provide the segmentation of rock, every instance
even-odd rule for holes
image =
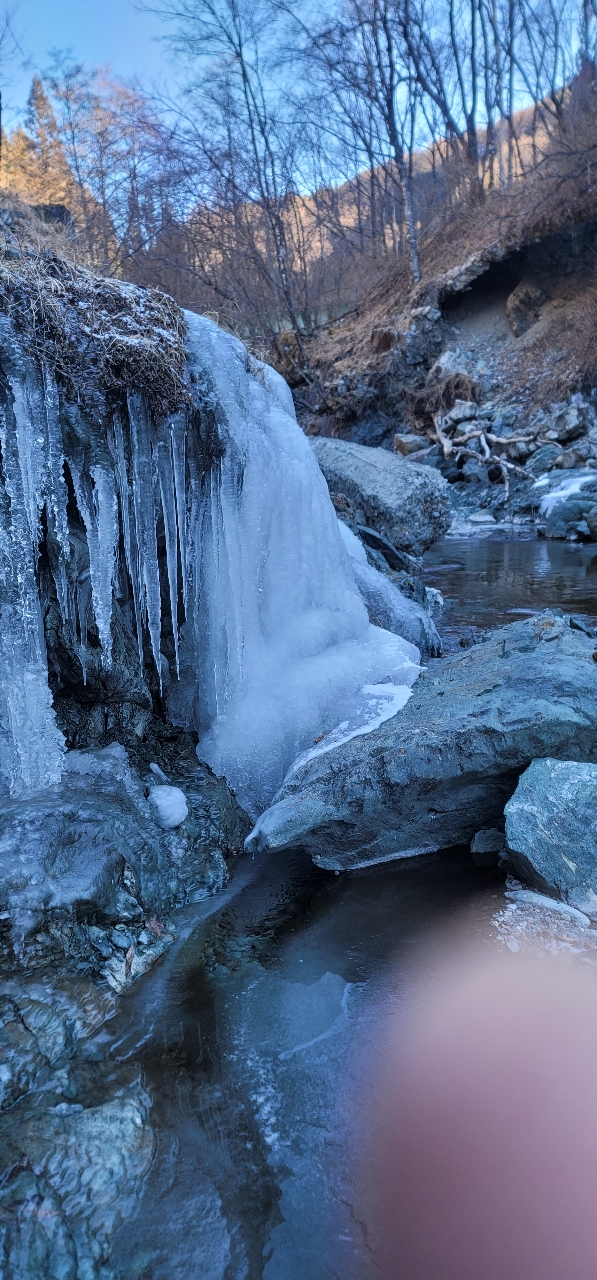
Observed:
[[[424,436],[416,435],[403,435],[395,434],[393,442],[393,448],[394,452],[404,457],[427,448],[428,442]]]
[[[511,328],[516,336],[522,336],[538,319],[541,306],[546,302],[546,297],[542,290],[531,282],[522,280],[516,287],[507,299],[506,306],[506,312]]]
[[[487,483],[487,469],[480,460],[478,463],[475,459],[468,458],[461,469],[461,475],[469,482],[476,482]]]
[[[592,541],[597,541],[597,505],[593,505],[589,510],[585,512],[585,518]]]
[[[548,755],[568,759],[597,760],[597,663],[593,660],[594,640],[570,628],[567,618],[548,611],[491,633],[487,639],[421,674],[403,711],[374,731],[323,754],[288,776],[273,805],[261,816],[246,846],[251,849],[304,846],[319,865],[338,871],[469,842],[481,827],[499,826],[505,803],[514,792],[519,774],[536,758]]]
[[[439,467],[439,465],[442,461],[444,456],[443,451],[440,445],[435,444],[408,455],[408,461],[414,463],[422,463],[427,466]]]
[[[478,413],[478,407],[475,401],[457,400],[454,405],[443,418],[444,428],[449,428],[463,423],[467,423],[476,418]]]
[[[80,1104],[59,1103],[52,1111],[3,1119],[0,1164],[0,1252],[5,1280],[24,1280],[25,1276],[50,1277],[61,1280],[110,1279],[114,1274],[107,1264],[108,1244],[114,1233],[133,1210],[140,1187],[154,1155],[155,1139],[147,1118],[147,1102],[140,1088],[132,1088],[125,1095],[87,1109]]]
[[[471,843],[470,848],[474,863],[480,867],[484,867],[497,865],[500,854],[505,844],[505,836],[503,831],[496,828],[484,828],[476,833]]]
[[[365,517],[364,523],[378,531],[399,549],[420,555],[448,530],[451,518],[448,485],[434,469],[404,461],[386,450],[358,445],[343,441],[319,438],[311,440],[312,446],[331,491],[344,494]]]
[[[562,444],[567,444],[578,439],[586,434],[593,419],[590,407],[587,402],[581,403],[572,403],[561,408],[554,413],[544,431],[545,436],[549,439],[555,439]]]
[[[597,920],[597,764],[550,758],[534,760],[520,779],[515,792],[505,808],[507,841],[509,857],[517,873],[532,884],[549,893],[557,893],[571,906]]]
[[[483,510],[472,513],[469,517],[470,522],[474,524],[485,525],[493,524],[497,523],[495,517],[490,511]]]
[[[589,461],[594,460],[597,454],[597,447],[595,442],[587,437],[575,441],[571,447],[563,449],[555,463],[555,466],[564,470],[584,467]]]
[[[227,874],[223,853],[240,848],[249,823],[224,783],[197,762],[185,779],[185,794],[177,787],[154,787],[156,792],[175,792],[180,815],[183,801],[187,815],[181,827],[166,830],[155,820],[155,808],[145,799],[144,788],[121,746],[115,744],[103,749],[71,752],[66,756],[63,782],[29,798],[0,801],[0,906],[3,929],[1,937],[5,964],[42,963],[56,954],[95,970],[112,955],[112,946],[130,946],[146,917],[162,916],[180,904],[201,899],[226,884]],[[106,925],[118,925],[123,931],[123,944],[115,942],[113,932],[98,929],[96,918]]]
[[[575,526],[595,507],[595,491],[594,486],[590,486],[589,491],[577,493],[557,503],[552,509],[548,516],[546,524],[546,537],[558,539],[566,538],[571,532],[576,532]],[[590,528],[587,523],[587,536],[589,536]]]
[[[563,451],[561,447],[555,443],[540,446],[531,456],[525,464],[525,469],[531,473],[538,476],[543,472],[551,470],[556,464],[561,457]]]
[[[441,381],[447,377],[457,374],[467,375],[469,372],[466,362],[459,348],[446,350],[434,363],[430,369],[426,381],[427,385],[431,386]]]
[[[367,547],[381,552],[390,569],[398,571],[414,572],[419,566],[417,560],[406,552],[400,551],[386,538],[378,532],[360,524],[356,523],[355,530],[361,540]]]

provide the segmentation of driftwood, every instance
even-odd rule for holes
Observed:
[[[530,443],[541,445],[554,443],[540,436],[537,430],[521,435],[512,437],[497,436],[481,427],[477,427],[456,438],[451,438],[446,432],[446,419],[440,412],[433,415],[434,431],[429,437],[442,446],[445,459],[452,457],[457,464],[461,459],[472,459],[489,467],[494,466],[500,469],[504,486],[504,502],[509,496],[509,472],[528,478],[528,472],[522,467],[504,458],[503,454],[494,452],[495,445],[506,449],[513,444]],[[471,440],[479,440],[481,453],[466,447]]]

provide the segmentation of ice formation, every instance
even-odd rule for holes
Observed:
[[[410,641],[426,653],[437,656],[441,653],[441,642],[435,626],[428,614],[417,602],[406,597],[387,576],[369,564],[363,543],[343,521],[339,521],[339,531],[350,558],[355,580],[369,613],[369,617],[388,630]]]
[[[212,386],[219,411],[219,432],[225,451],[208,476],[200,524],[194,526],[191,615],[195,620],[184,657],[199,676],[196,686],[196,723],[204,732],[197,751],[217,772],[225,775],[250,813],[257,814],[269,803],[298,755],[342,722],[360,716],[362,730],[372,720],[370,695],[362,693],[364,686],[387,684],[409,688],[419,673],[417,648],[388,631],[371,625],[344,546],[326,484],[306,437],[297,425],[289,388],[275,371],[250,357],[241,343],[204,318],[189,316],[189,356]]]
[[[183,791],[179,787],[168,785],[158,785],[150,788],[148,799],[154,809],[157,822],[162,829],[169,830],[178,827],[188,817],[188,805]]]
[[[38,547],[41,537],[41,513],[44,506],[61,548],[69,546],[66,519],[66,488],[62,474],[62,452],[55,387],[50,376],[41,378],[35,366],[22,355],[6,320],[0,323],[0,349],[3,367],[10,392],[0,403],[0,443],[2,454],[2,474],[0,482],[0,777],[13,793],[34,791],[60,778],[63,739],[55,722],[48,682],[42,617],[35,573]],[[62,577],[59,587],[63,608],[67,608]]]
[[[541,514],[545,517],[549,517],[554,507],[559,503],[581,492],[584,487],[597,479],[597,472],[590,470],[584,470],[568,476],[541,499],[540,508]],[[549,475],[545,477],[540,477],[533,487],[536,489],[544,487],[553,478]]]
[[[419,670],[417,648],[393,633],[370,625],[323,477],[309,444],[296,423],[291,395],[284,381],[209,320],[188,313],[188,379],[196,410],[157,421],[147,400],[132,389],[99,421],[61,399],[52,373],[25,356],[8,321],[0,321],[0,360],[5,377],[0,396],[0,589],[0,782],[16,794],[34,791],[59,778],[64,744],[51,706],[42,622],[44,581],[51,575],[65,631],[85,673],[89,622],[94,619],[104,669],[111,669],[113,601],[126,595],[130,630],[136,634],[141,666],[146,638],[174,720],[200,732],[199,754],[236,789],[242,803],[256,816],[271,800],[296,758],[322,740],[365,731],[401,706]],[[76,565],[66,510],[74,500],[87,540],[89,569]],[[162,651],[165,607],[173,645],[171,671]],[[49,567],[38,573],[41,543]],[[158,527],[165,551],[163,563],[158,554]]]

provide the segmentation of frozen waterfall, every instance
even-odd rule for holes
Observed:
[[[339,740],[335,732],[343,723],[350,736],[380,722],[380,700],[389,715],[396,713],[395,686],[406,691],[418,674],[419,651],[411,644],[369,622],[340,533],[327,487],[307,439],[296,422],[291,394],[284,380],[272,369],[253,359],[238,340],[224,333],[211,320],[189,315],[189,356],[212,383],[220,412],[219,431],[225,452],[208,477],[199,527],[194,530],[192,628],[187,627],[184,662],[200,675],[196,685],[196,724],[204,731],[197,752],[217,772],[225,775],[252,816],[267,807],[296,757],[322,738],[320,749]],[[377,686],[388,685],[386,699]]]
[[[255,816],[269,804],[296,758],[372,728],[402,705],[419,670],[416,646],[369,622],[324,480],[308,442],[296,422],[291,395],[282,378],[248,354],[242,343],[207,319],[188,313],[187,382],[196,408],[157,420],[146,398],[123,386],[119,402],[95,414],[61,398],[53,373],[26,356],[8,320],[0,321],[0,447],[0,783],[16,795],[44,787],[59,779],[64,746],[49,692],[43,621],[49,607],[59,610],[64,643],[80,662],[82,687],[87,679],[91,625],[95,663],[112,672],[115,600],[137,651],[140,670],[151,660],[172,721],[200,733],[198,754],[235,789],[241,802]]]

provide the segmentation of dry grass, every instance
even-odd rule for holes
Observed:
[[[406,392],[406,415],[416,430],[426,432],[435,431],[434,415],[447,413],[455,404],[457,400],[480,402],[480,387],[465,373],[455,373],[429,385],[416,392]]]
[[[441,304],[442,299],[482,273],[489,265],[552,234],[562,232],[585,221],[597,219],[597,112],[582,103],[571,109],[559,135],[551,138],[536,168],[519,179],[509,190],[492,190],[482,203],[472,204],[463,200],[451,216],[439,216],[423,235],[419,246],[422,275],[421,284],[413,288],[406,256],[396,259],[384,277],[346,319],[333,323],[314,340],[309,354],[324,378],[331,378],[349,368],[370,368],[375,362],[371,339],[372,330],[389,326],[398,329],[410,326],[409,312],[416,306]]]
[[[48,226],[13,198],[9,225],[0,225],[0,309],[7,315],[35,358],[52,366],[67,398],[81,402],[92,411],[101,412],[107,398],[122,396],[122,386],[150,395],[153,408],[164,416],[191,401],[185,378],[185,323],[183,313],[170,297],[154,289],[140,288],[120,280],[101,278],[76,263],[76,246],[65,231]]]

